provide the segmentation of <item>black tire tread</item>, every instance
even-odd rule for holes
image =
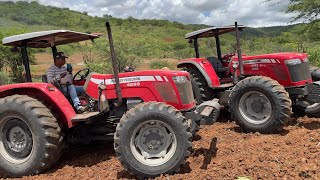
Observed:
[[[278,131],[283,129],[284,125],[287,124],[290,119],[292,112],[291,106],[292,106],[291,100],[288,93],[284,88],[282,85],[281,85],[276,81],[268,77],[262,76],[252,76],[242,80],[234,86],[234,87],[229,97],[229,110],[232,119],[236,120],[236,123],[243,129],[247,132],[255,132],[249,127],[248,127],[241,121],[236,117],[235,106],[236,108],[236,101],[233,101],[234,97],[235,96],[244,88],[250,84],[255,84],[255,83],[263,85],[266,89],[268,91],[269,91],[273,92],[279,101],[278,101],[280,105],[280,112],[281,112],[276,121],[267,129],[261,129],[260,133],[273,133],[278,132]]]
[[[192,142],[192,135],[190,132],[190,128],[186,119],[182,114],[182,113],[177,110],[172,106],[159,102],[146,102],[148,103],[143,103],[139,104],[125,113],[118,124],[116,128],[116,132],[114,135],[114,148],[117,156],[123,166],[129,173],[134,175],[140,179],[149,178],[155,176],[149,176],[132,168],[124,158],[121,153],[122,152],[120,144],[121,139],[120,135],[122,130],[123,132],[123,127],[127,125],[125,124],[134,116],[140,113],[142,113],[147,109],[152,109],[163,112],[164,108],[166,112],[168,112],[167,116],[173,116],[181,122],[183,126],[186,137],[188,137],[187,144],[187,149],[185,149],[184,155],[184,159],[181,160],[176,167],[168,172],[165,173],[168,174],[172,174],[176,172],[179,172],[180,168],[180,166],[185,164],[185,162],[186,158],[190,156],[192,145],[191,140]]]
[[[33,168],[33,170],[22,175],[29,175],[38,174],[50,168],[57,161],[60,156],[61,151],[63,143],[63,133],[57,121],[57,120],[46,106],[38,100],[26,95],[13,95],[0,99],[0,106],[11,104],[19,104],[20,107],[25,109],[26,111],[30,111],[33,116],[36,117],[37,123],[39,123],[45,136],[46,141],[44,144],[45,152],[42,158],[38,160],[39,166]],[[9,172],[9,176],[17,177],[18,176]]]
[[[197,104],[200,104],[205,101],[211,100],[214,98],[214,94],[213,91],[208,85],[206,80],[198,69],[196,69],[193,67],[186,67],[185,70],[189,73],[191,77],[195,82],[197,86],[198,87],[193,87],[193,90],[198,92],[200,95],[200,99],[199,97],[195,97],[197,101]]]

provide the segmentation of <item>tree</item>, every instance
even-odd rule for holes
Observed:
[[[290,2],[286,10],[287,13],[298,13],[298,14],[293,20],[295,21],[301,19],[305,20],[309,20],[312,23],[319,22],[320,4],[320,0],[290,0]]]
[[[293,17],[291,22],[293,22],[298,20],[302,20],[305,22],[311,22],[299,33],[302,34],[307,34],[308,37],[313,40],[320,40],[319,29],[320,31],[320,21],[319,17],[320,11],[320,0],[289,0],[289,4],[286,8],[286,13],[294,13],[298,14],[294,17]],[[267,0],[267,2],[274,1],[272,0]],[[276,0],[280,3],[284,1],[282,1]]]

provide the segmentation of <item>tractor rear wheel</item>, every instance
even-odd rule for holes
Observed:
[[[277,132],[282,129],[287,122],[290,118],[291,114],[291,99],[289,98],[289,94],[285,91],[284,87],[274,80],[268,77],[258,76],[252,76],[244,79],[237,84],[233,89],[230,95],[229,104],[229,110],[233,119],[235,119],[237,123],[244,131],[249,132],[272,133]]]
[[[17,177],[36,174],[40,173],[48,169],[59,159],[61,150],[63,137],[57,121],[48,108],[43,105],[42,103],[35,99],[25,95],[13,95],[0,99],[0,167],[4,172],[6,176]]]
[[[185,159],[189,156],[191,148],[191,141],[192,137],[187,119],[177,110],[173,107],[163,103],[153,102],[149,102],[147,103],[143,103],[131,109],[121,118],[120,122],[117,126],[115,135],[114,136],[114,147],[117,155],[122,164],[130,173],[134,174],[139,178],[148,178],[157,176],[161,174],[171,174],[179,171],[181,165],[185,163]]]
[[[191,81],[193,90],[194,96],[195,99],[197,104],[200,104],[206,101],[211,100],[214,98],[214,94],[213,91],[208,85],[205,78],[203,76],[198,70],[191,67],[188,67],[184,69],[189,73],[191,77]]]

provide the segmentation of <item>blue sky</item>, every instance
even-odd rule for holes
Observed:
[[[284,14],[284,9],[286,6],[288,1],[284,0],[280,3],[271,2],[265,2],[265,0],[37,0],[40,4],[61,7],[66,7],[73,10],[83,12],[88,12],[89,15],[98,16],[102,16],[105,14],[112,15],[113,17],[126,18],[130,16],[139,19],[166,19],[172,21],[177,21],[182,23],[195,24],[204,24],[218,26],[233,24],[236,21],[247,26],[256,27],[282,25],[288,25],[290,20],[295,14]]]

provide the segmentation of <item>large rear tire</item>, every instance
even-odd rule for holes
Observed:
[[[233,119],[235,119],[238,125],[246,132],[274,133],[282,130],[283,126],[287,123],[290,118],[291,114],[291,100],[288,94],[282,85],[281,85],[276,81],[268,77],[258,76],[252,76],[244,79],[237,84],[233,89],[230,95],[229,104],[229,110]]]
[[[131,109],[121,118],[120,122],[117,126],[115,135],[114,136],[114,147],[117,155],[122,164],[130,173],[134,174],[139,178],[148,178],[157,176],[161,174],[171,174],[179,171],[181,165],[185,163],[185,159],[189,156],[191,148],[191,140],[192,136],[190,130],[187,119],[178,111],[173,107],[163,103],[151,102],[143,103]]]
[[[186,67],[185,70],[189,73],[191,77],[191,80],[194,96],[197,104],[200,104],[206,101],[211,100],[214,98],[214,94],[213,90],[209,87],[206,80],[203,76],[198,70],[191,67]]]
[[[29,175],[38,174],[50,168],[59,159],[62,145],[63,137],[62,133],[57,121],[48,108],[43,105],[42,103],[35,99],[25,95],[13,95],[0,99],[0,167],[6,176],[15,177],[19,177]]]

